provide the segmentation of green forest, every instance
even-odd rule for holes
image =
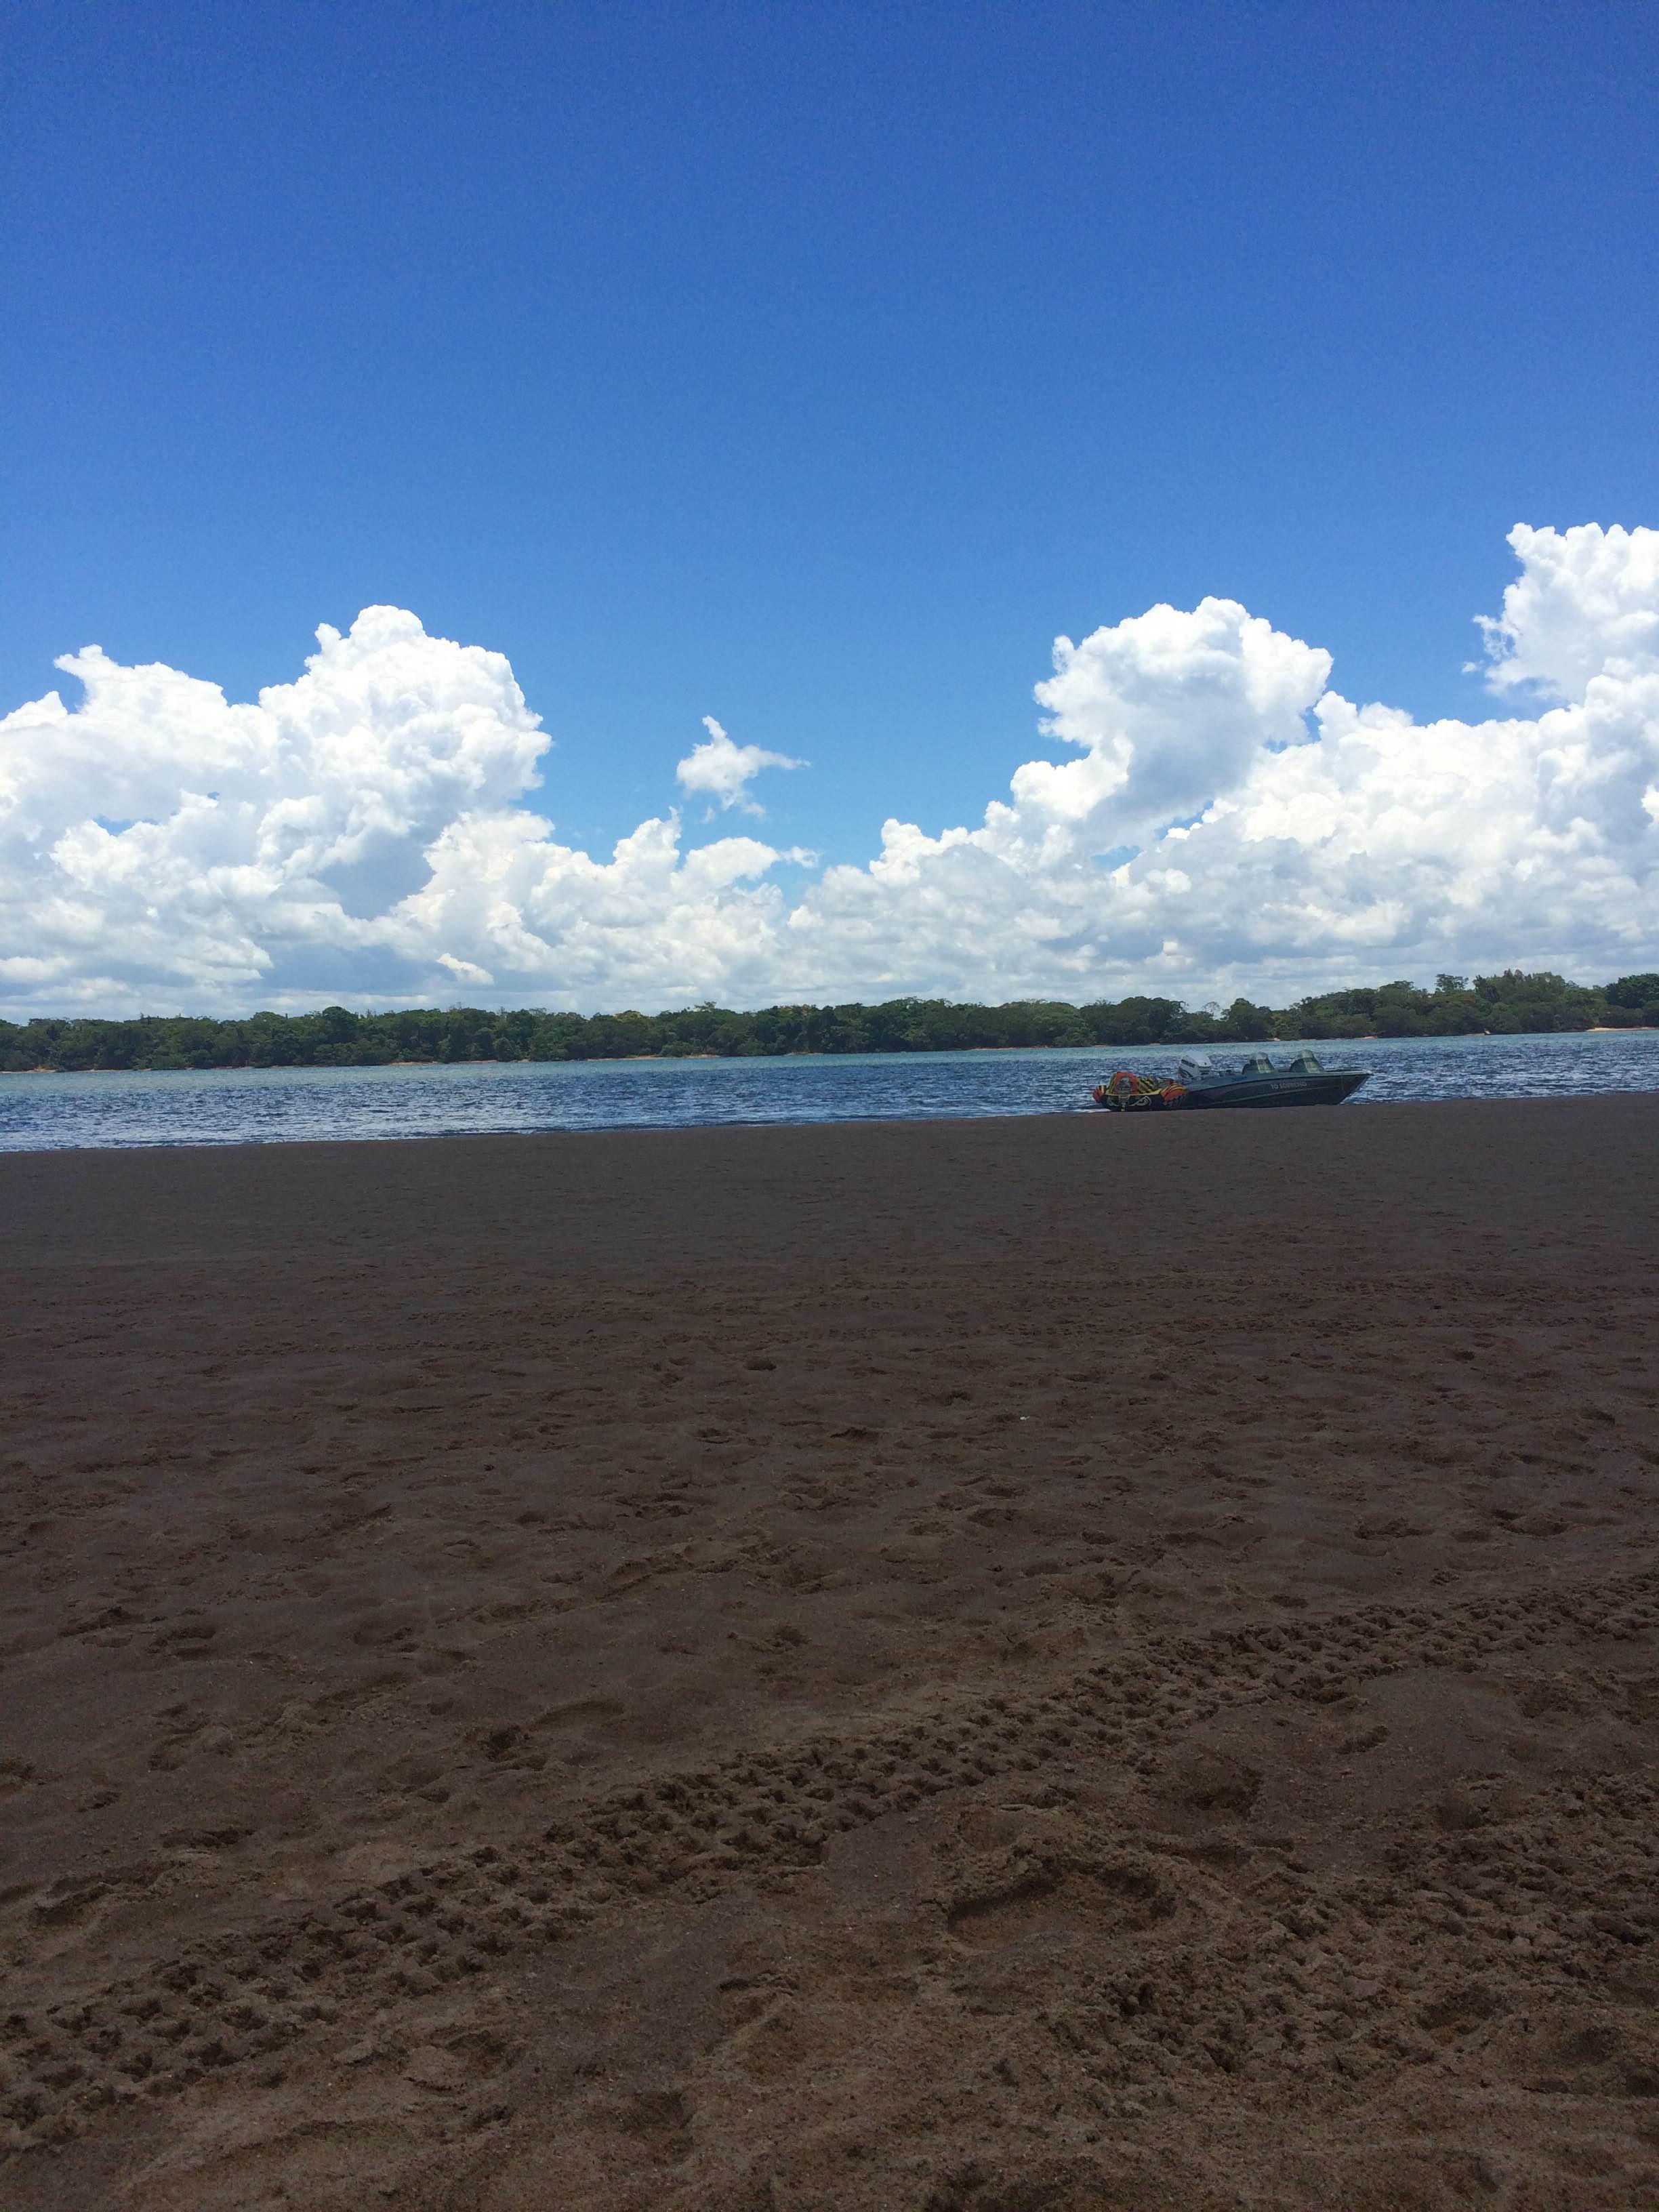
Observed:
[[[707,1056],[735,1057],[1030,1048],[1183,1045],[1583,1030],[1594,1027],[1659,1027],[1659,973],[1630,975],[1604,986],[1576,985],[1554,974],[1509,970],[1472,979],[1442,974],[1431,989],[1404,981],[1310,996],[1279,1010],[1238,998],[1230,1006],[1190,1009],[1173,999],[1142,996],[1081,1005],[1033,999],[991,1006],[907,996],[876,1005],[787,1005],[742,1012],[708,1004],[647,1014],[634,1011],[598,1015],[461,1007],[357,1013],[337,1006],[293,1016],[263,1012],[241,1019],[145,1015],[132,1019],[36,1018],[19,1025],[0,1020],[0,1072],[182,1071],[218,1067],[338,1066]]]

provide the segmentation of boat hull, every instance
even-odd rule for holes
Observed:
[[[1368,1079],[1367,1073],[1344,1071],[1309,1075],[1254,1076],[1188,1088],[1184,1103],[1188,1109],[1237,1108],[1253,1109],[1342,1103]]]
[[[1094,1103],[1109,1110],[1131,1113],[1224,1109],[1257,1109],[1299,1106],[1341,1104],[1368,1080],[1369,1071],[1330,1071],[1306,1073],[1275,1071],[1218,1078],[1202,1084],[1170,1085],[1146,1096],[1114,1096],[1104,1085],[1093,1094]]]

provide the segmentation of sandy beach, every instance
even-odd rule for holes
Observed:
[[[1659,2203],[1659,1096],[1255,1114],[725,1130],[0,1158],[5,1359],[0,1654],[0,2199],[11,2212],[410,2207],[410,2212],[1036,2212],[1612,2208]]]

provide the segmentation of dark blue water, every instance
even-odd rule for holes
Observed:
[[[1087,1109],[1089,1090],[1119,1065],[1171,1069],[1177,1054],[1166,1047],[1129,1049],[796,1057],[779,1060],[605,1062],[361,1069],[228,1071],[149,1075],[0,1075],[0,1151],[403,1138],[493,1132],[990,1116]],[[1353,1106],[1458,1097],[1510,1097],[1659,1091],[1659,1031],[1577,1036],[1382,1041],[1318,1048],[1325,1065],[1373,1071]],[[1215,1050],[1218,1068],[1242,1055]]]

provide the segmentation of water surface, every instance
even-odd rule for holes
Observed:
[[[778,1060],[605,1061],[333,1069],[228,1070],[157,1074],[0,1075],[0,1150],[39,1150],[402,1138],[495,1132],[993,1116],[1087,1109],[1089,1090],[1119,1065],[1172,1069],[1178,1052],[1164,1047],[790,1057]],[[1370,1068],[1373,1079],[1352,1103],[1368,1107],[1404,1099],[1560,1096],[1659,1090],[1659,1031],[1515,1037],[1369,1041],[1316,1048],[1328,1066]],[[1237,1064],[1243,1051],[1216,1049],[1216,1065]]]

